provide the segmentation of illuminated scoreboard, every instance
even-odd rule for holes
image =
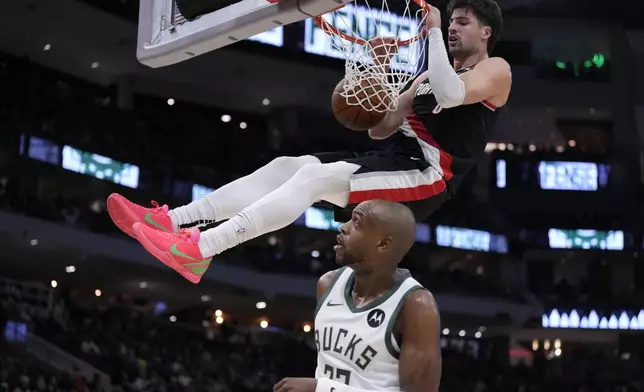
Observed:
[[[543,160],[534,162],[530,161],[518,162],[512,162],[505,159],[496,159],[494,168],[496,188],[533,188],[537,187],[542,190],[555,191],[596,191],[607,187],[610,170],[610,165],[603,163],[568,161],[549,161]]]
[[[503,205],[504,210],[510,210],[519,214],[541,214],[592,211],[600,214],[615,212],[622,208],[623,203],[615,202],[615,182],[610,164],[599,160],[565,159],[565,154],[543,153],[525,154],[493,153],[489,169],[490,177],[490,200],[497,205]]]

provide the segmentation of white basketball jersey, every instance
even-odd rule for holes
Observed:
[[[394,335],[394,329],[397,317],[401,310],[406,295],[423,287],[406,272],[391,290],[362,307],[355,307],[351,294],[355,280],[355,276],[352,268],[344,267],[337,272],[330,286],[321,298],[317,306],[315,321],[315,340],[318,353],[318,363],[316,371],[316,378],[328,378],[361,389],[376,391],[400,391],[398,360],[399,347]]]

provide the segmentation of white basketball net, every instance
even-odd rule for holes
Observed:
[[[426,60],[424,36],[416,39],[415,37],[424,25],[424,14],[422,8],[416,6],[414,10],[409,9],[411,0],[406,0],[406,6],[402,16],[389,11],[387,0],[382,0],[382,5],[376,8],[371,7],[368,0],[365,0],[365,6],[348,4],[344,7],[321,16],[330,25],[350,36],[368,39],[376,37],[393,37],[400,41],[413,39],[409,45],[399,47],[392,59],[388,70],[373,61],[377,53],[394,53],[395,49],[381,41],[379,45],[352,42],[330,31],[325,23],[321,25],[328,36],[334,49],[345,55],[345,81],[343,96],[352,104],[358,104],[367,111],[383,112],[396,110],[398,106],[398,98],[402,88],[419,74]],[[381,88],[373,88],[374,84]]]

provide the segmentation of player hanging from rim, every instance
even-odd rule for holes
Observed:
[[[441,14],[432,6],[425,19],[428,36],[428,70],[416,78],[407,90],[400,95],[398,110],[387,114],[380,124],[368,131],[373,139],[391,138],[392,143],[387,149],[360,156],[352,152],[326,153],[296,157],[280,157],[254,172],[216,190],[204,198],[170,211],[167,206],[146,208],[130,202],[120,195],[114,194],[108,198],[108,210],[115,224],[126,233],[135,238],[154,256],[192,282],[198,283],[214,256],[255,237],[283,228],[294,221],[315,202],[324,200],[341,207],[375,199],[404,202],[413,210],[419,220],[428,216],[453,195],[467,173],[474,165],[478,156],[483,153],[500,108],[507,102],[511,86],[511,71],[508,63],[500,58],[488,56],[498,39],[502,26],[501,11],[494,0],[451,0],[448,9],[450,16],[448,47],[454,61],[450,65],[441,28]],[[203,222],[224,222],[204,232],[197,230],[179,230],[179,226]],[[374,53],[375,58],[383,57],[383,53]],[[392,55],[384,55],[388,62]]]
[[[415,241],[415,220],[412,212],[402,204],[378,200],[361,203],[354,209],[351,220],[341,227],[335,251],[335,260],[342,268],[328,272],[319,279],[318,285],[314,335],[318,354],[318,361],[315,378],[285,378],[275,385],[274,392],[380,392],[395,391],[418,392],[437,392],[441,376],[440,317],[433,296],[404,270],[396,268]]]

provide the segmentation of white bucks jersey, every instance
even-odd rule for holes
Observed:
[[[400,391],[398,363],[399,345],[394,335],[395,324],[407,294],[423,287],[405,271],[401,278],[392,289],[371,302],[359,308],[354,305],[351,294],[356,276],[351,268],[346,267],[337,271],[330,286],[318,302],[315,320],[315,340],[318,353],[318,361],[315,378],[328,378],[361,389],[377,391]]]

